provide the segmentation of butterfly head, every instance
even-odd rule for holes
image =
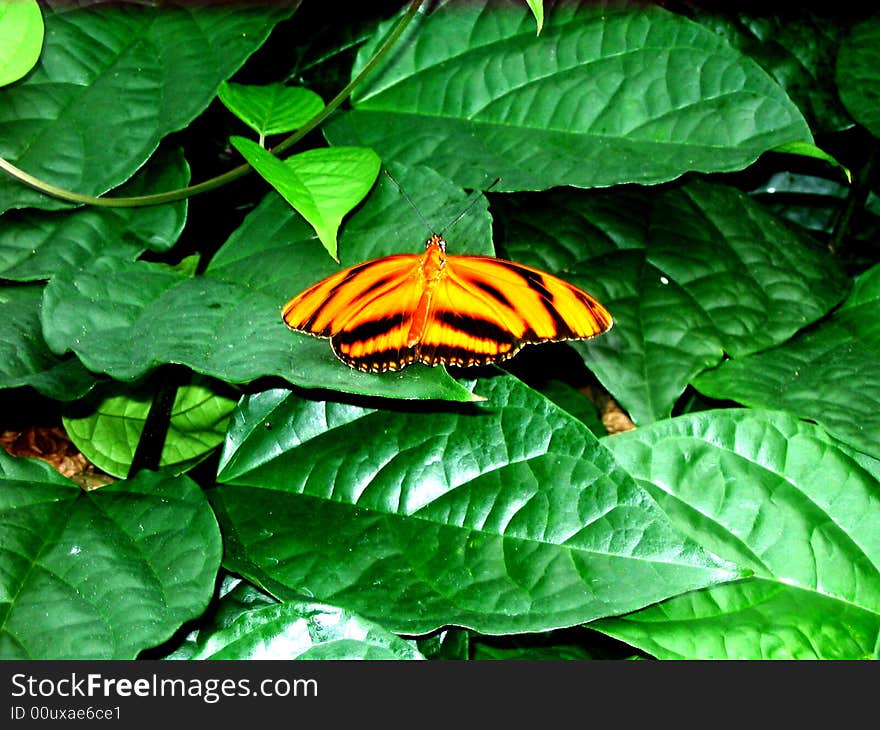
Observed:
[[[438,248],[442,253],[446,253],[446,242],[441,235],[434,233],[429,238],[426,243],[426,249],[429,250],[433,248]]]

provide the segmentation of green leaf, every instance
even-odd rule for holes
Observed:
[[[310,285],[340,270],[315,241],[314,232],[279,195],[269,194],[214,256],[206,271],[209,275],[233,281],[245,282],[254,289],[279,298],[279,306]],[[347,266],[369,259],[393,254],[422,252],[429,233],[419,214],[386,175],[381,175],[368,197],[346,221],[340,236],[341,262]],[[473,202],[462,189],[428,168],[393,165],[388,168],[434,230],[442,230]],[[447,235],[450,253],[494,255],[492,240],[492,220],[486,199],[482,196],[478,201]]]
[[[0,448],[0,547],[5,560],[0,582],[3,601],[0,605],[0,657],[7,659],[133,659],[142,650],[165,641],[183,622],[201,615],[211,597],[222,552],[216,521],[199,487],[186,477],[171,478],[148,472],[86,493],[41,461],[9,458]]]
[[[63,424],[73,443],[95,466],[114,476],[123,477],[128,474],[152,401],[155,389],[150,382],[133,385],[113,383],[96,390],[84,401],[69,405],[62,416]],[[237,401],[217,383],[196,376],[192,383],[179,387],[171,412],[171,418],[161,454],[160,467],[163,472],[181,474],[200,462],[222,443],[229,417]]]
[[[875,457],[880,457],[880,324],[880,264],[862,275],[849,298],[831,317],[779,347],[745,357],[728,360],[719,367],[703,374],[694,381],[694,387],[709,397],[733,400],[748,406],[784,409],[818,423],[840,440]]]
[[[105,208],[89,207],[68,211],[10,211],[4,214],[0,228],[0,277],[21,281],[47,279],[63,269],[73,269],[104,254],[133,261],[146,250],[161,252],[170,249],[182,231],[187,216],[187,201],[180,201],[166,205],[130,208]],[[142,195],[184,187],[189,183],[189,169],[180,149],[158,151],[137,175],[119,189],[118,194],[126,196]]]
[[[22,78],[33,68],[39,58],[43,42],[44,28],[42,16],[36,0],[4,0],[0,5],[0,86],[10,84]]]
[[[607,432],[601,420],[595,403],[581,391],[559,380],[552,380],[541,384],[539,391],[559,407],[578,419],[597,437],[605,436]]]
[[[593,340],[572,343],[587,365],[636,422],[642,424],[669,416],[676,400],[697,374],[719,363],[724,351],[738,357],[783,342],[800,328],[822,317],[843,295],[847,282],[835,260],[815,242],[768,213],[761,205],[732,188],[694,180],[688,184],[655,191],[572,192],[515,197],[510,205],[496,205],[496,218],[505,231],[506,255],[557,273],[595,295],[611,312],[616,323],[610,332]]]
[[[269,182],[314,228],[329,254],[338,262],[337,232],[342,220],[369,192],[379,172],[381,161],[372,150],[364,148],[320,148],[307,151],[281,161],[253,141],[233,136],[230,141],[261,176]]]
[[[536,35],[540,35],[544,21],[544,15],[543,0],[526,0],[528,6],[535,18],[537,26]]]
[[[0,286],[0,389],[30,386],[46,396],[58,400],[71,400],[81,397],[91,389],[96,377],[85,369],[77,358],[72,356],[58,357],[50,351],[43,337],[40,319],[41,302],[44,290],[42,285]]]
[[[695,21],[723,36],[729,43],[754,60],[774,78],[804,114],[814,132],[825,132],[841,130],[851,126],[852,122],[838,99],[832,63],[849,22],[845,13],[827,13],[809,6],[789,4],[776,6],[769,13],[757,6],[750,8],[734,4],[712,4],[688,2],[687,7]]]
[[[287,86],[281,83],[262,86],[245,85],[223,81],[218,89],[218,96],[224,105],[235,115],[258,133],[262,137],[292,131],[301,127],[324,108],[324,104],[320,96],[305,88]]]
[[[219,82],[231,76],[263,42],[275,24],[294,12],[289,4],[198,3],[164,3],[157,4],[125,3],[70,6],[66,3],[44,4],[45,43],[38,65],[22,82],[0,90],[0,123],[3,127],[0,155],[30,174],[49,183],[84,194],[99,195],[127,180],[150,156],[164,136],[187,126],[214,99]],[[68,206],[4,176],[0,181],[0,211],[31,206],[52,209]]]
[[[880,72],[877,67],[880,62],[880,19],[876,16],[853,27],[840,46],[837,58],[837,82],[841,100],[853,118],[868,129],[875,137],[880,136]]]
[[[730,409],[688,415],[602,440],[620,462],[658,502],[674,524],[712,552],[755,571],[755,577],[682,595],[628,616],[596,622],[591,626],[662,658],[789,659],[813,658],[842,659],[868,658],[874,650],[880,626],[880,483],[820,428],[783,412]]]
[[[315,239],[313,230],[274,192],[245,221],[213,259],[204,276],[192,277],[155,264],[100,258],[78,271],[66,271],[54,277],[45,295],[43,319],[47,341],[56,353],[75,351],[89,367],[119,380],[136,380],[164,362],[177,362],[227,382],[244,383],[266,375],[279,375],[297,386],[396,398],[474,400],[476,396],[451,378],[443,368],[412,366],[399,373],[365,374],[345,366],[333,354],[328,341],[289,331],[280,318],[282,305],[302,289],[338,269]],[[426,229],[416,213],[391,182],[384,179],[346,223],[341,239],[343,253],[353,263],[374,256],[422,249]],[[410,189],[429,218],[447,222],[466,205],[464,192],[429,170],[394,167],[394,176]],[[491,221],[484,198],[455,228],[464,252],[491,253]]]
[[[780,153],[793,154],[816,159],[824,161],[841,170],[848,182],[852,182],[852,176],[851,171],[839,162],[832,156],[814,144],[810,143],[796,141],[782,144],[776,147],[774,151]]]
[[[491,634],[545,630],[624,612],[691,589],[732,578],[731,569],[671,529],[664,515],[616,464],[582,424],[510,376],[480,380],[474,388],[489,398],[485,405],[430,412],[379,410],[330,402],[304,400],[282,389],[243,398],[230,429],[212,498],[225,533],[225,566],[280,597],[303,595],[357,612],[398,633],[419,634],[453,623]]]
[[[758,65],[729,46],[722,38],[690,21],[652,5],[601,3],[548,3],[546,24],[537,38],[530,11],[521,5],[483,2],[448,3],[411,22],[398,50],[354,93],[352,111],[335,118],[323,128],[332,143],[370,146],[386,161],[428,164],[465,187],[483,188],[500,176],[499,191],[536,190],[562,185],[582,187],[607,186],[625,182],[654,183],[673,179],[688,171],[727,171],[743,169],[766,151],[788,141],[812,142],[807,124],[787,95]],[[361,49],[354,74],[365,64],[388,29],[384,27]]]
[[[184,656],[188,659],[239,659],[282,660],[299,659],[322,660],[411,660],[424,658],[411,644],[376,624],[346,610],[334,606],[301,600],[277,603],[247,584],[240,583],[217,603],[215,612],[208,626],[199,630],[193,641],[192,651]]]

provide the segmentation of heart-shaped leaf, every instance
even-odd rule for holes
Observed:
[[[778,347],[748,356],[728,360],[716,369],[704,373],[693,382],[700,392],[713,398],[733,400],[749,406],[784,409],[817,422],[839,439],[875,457],[880,457],[880,324],[880,264],[862,275],[844,305],[825,321]]]
[[[164,135],[182,128],[205,109],[215,96],[218,83],[232,75],[267,37],[274,25],[294,12],[291,4],[191,3],[164,2],[157,4],[131,3],[71,5],[65,2],[42,3],[46,32],[43,50],[36,68],[21,82],[0,90],[0,122],[3,126],[0,155],[40,180],[84,194],[99,195],[127,180],[151,155]],[[55,209],[68,206],[4,176],[0,180],[0,210],[28,207]]]
[[[313,227],[330,255],[338,261],[337,244],[337,231],[342,220],[367,194],[375,181],[382,162],[373,151],[366,148],[344,147],[320,148],[306,151],[281,161],[253,141],[233,136],[231,142],[260,175],[270,183]]]
[[[18,80],[27,74],[37,62],[41,51],[44,33],[44,26],[39,6],[35,0],[6,0],[0,3],[0,86],[7,85]]]
[[[222,552],[216,521],[199,487],[186,477],[173,478],[148,472],[86,493],[42,462],[9,457],[0,449],[0,550],[5,556],[0,585],[3,602],[0,611],[0,658],[9,659],[133,659],[142,650],[165,641],[183,622],[201,615],[211,597]]]
[[[396,633],[422,633],[453,623],[488,633],[539,631],[620,613],[696,587],[730,579],[737,574],[671,528],[664,516],[581,423],[508,375],[480,381],[474,388],[488,397],[486,405],[431,412],[381,410],[305,399],[280,389],[243,398],[231,427],[218,472],[221,486],[211,492],[226,537],[226,567],[281,597],[308,595],[372,618]]]
[[[316,93],[301,87],[291,87],[284,84],[271,84],[263,86],[247,85],[223,82],[218,89],[218,97],[229,110],[258,133],[260,137],[292,131],[301,127],[324,108],[324,103]]]
[[[791,659],[800,658],[868,658],[875,651],[880,618],[880,482],[820,428],[783,412],[728,409],[691,414],[602,440],[620,462],[654,497],[676,525],[712,552],[755,571],[754,577],[680,596],[628,616],[596,622],[591,626],[663,658]]]
[[[105,386],[94,392],[85,400],[69,406],[62,417],[64,427],[71,440],[89,461],[102,470],[117,477],[128,475],[155,393],[155,387],[148,383],[133,385],[114,383]],[[179,387],[172,407],[169,426],[165,437],[159,466],[163,472],[180,475],[202,460],[222,443],[230,414],[236,402],[218,383],[204,378],[195,378],[193,382]]]
[[[725,171],[743,169],[762,153],[786,142],[812,142],[807,123],[782,89],[758,65],[713,32],[654,5],[633,3],[547,3],[543,30],[538,37],[530,10],[518,2],[499,5],[486,1],[444,4],[411,22],[399,47],[353,95],[353,110],[335,118],[323,128],[333,144],[370,146],[386,161],[428,164],[465,187],[484,189],[499,176],[499,190],[536,190],[562,185],[584,187],[607,186],[625,182],[655,183],[676,178],[686,171]],[[389,29],[384,25],[360,51],[354,74],[367,62]]]

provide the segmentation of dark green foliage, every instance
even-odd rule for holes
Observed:
[[[0,38],[17,38],[15,62],[0,46],[0,211],[0,430],[62,423],[81,452],[120,481],[87,493],[42,463],[0,454],[0,658],[366,658],[371,659],[874,658],[880,622],[880,259],[875,191],[880,89],[877,19],[823,17],[814,11],[711,11],[692,3],[444,2],[412,14],[413,6],[371,2],[347,17],[322,4],[40,3],[45,36],[25,0],[17,16],[0,14]],[[612,331],[589,341],[531,346],[501,368],[458,371],[416,366],[378,376],[356,372],[335,358],[327,341],[291,332],[279,317],[285,301],[340,266],[424,247],[427,225],[444,233],[451,254],[498,255],[552,272],[592,292],[615,316]],[[637,427],[626,434],[604,435],[611,399]],[[241,165],[246,157],[261,174],[239,170],[190,192],[174,192]],[[352,94],[333,98],[354,78]]]

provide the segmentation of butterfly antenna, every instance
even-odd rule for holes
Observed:
[[[414,210],[425,226],[428,230],[430,234],[434,234],[436,232],[428,222],[420,210],[413,201],[397,180],[393,177],[388,169],[384,168],[383,170],[388,177],[394,184],[400,193]]]
[[[469,213],[474,206],[478,203],[481,198],[481,194],[490,190],[502,179],[498,177],[484,191],[476,190],[470,195],[474,199],[464,207],[465,208],[450,222],[439,231],[441,235],[448,229],[456,224]]]

